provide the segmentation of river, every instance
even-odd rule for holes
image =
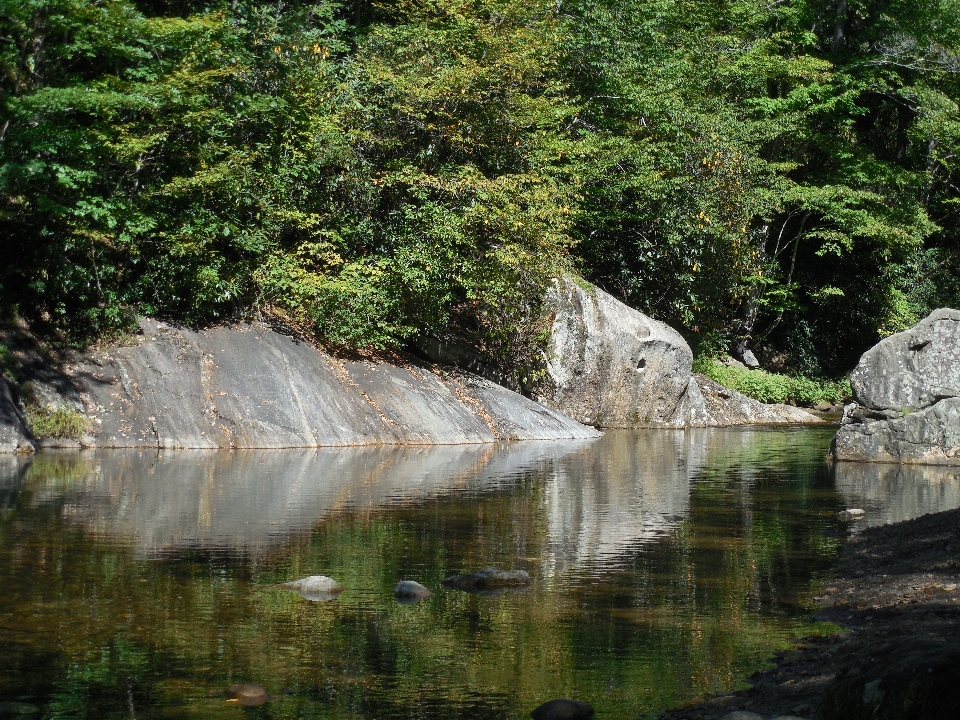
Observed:
[[[634,719],[701,694],[734,689],[794,637],[832,630],[811,621],[812,592],[836,564],[844,539],[858,528],[960,506],[958,471],[824,462],[833,427],[608,432],[599,440],[274,451],[103,451],[0,458],[0,715],[55,719],[152,718],[517,719],[547,699],[566,696],[591,702],[600,718]],[[528,570],[530,587],[486,597],[443,588],[444,576],[491,567]],[[312,602],[275,584],[316,573],[334,577],[346,590],[331,602]],[[221,693],[234,683],[259,683],[274,697],[260,707],[240,707]],[[417,580],[435,593],[418,604],[396,603],[391,588],[401,579]],[[843,522],[836,514],[849,506],[867,510],[865,521]]]

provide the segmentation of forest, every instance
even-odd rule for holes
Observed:
[[[701,358],[752,350],[767,369],[814,378],[840,378],[878,338],[908,328],[935,307],[960,305],[960,0],[275,0],[0,0],[0,312],[80,344],[126,331],[141,313],[199,325],[264,315],[305,331],[330,349],[390,351],[426,334],[466,344],[508,370],[530,362],[544,336],[538,304],[551,277],[572,272],[684,334]]]

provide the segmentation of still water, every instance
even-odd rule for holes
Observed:
[[[733,689],[792,638],[817,631],[810,619],[812,589],[835,566],[845,537],[858,528],[835,517],[844,507],[864,507],[868,523],[887,522],[960,505],[958,473],[847,464],[832,468],[823,461],[834,428],[609,432],[598,441],[505,443],[494,446],[360,448],[307,451],[163,452],[112,451],[56,454],[0,461],[0,715],[42,718],[169,718],[516,719],[553,697],[571,696],[593,703],[599,718],[633,719],[705,692]],[[443,588],[441,578],[490,566],[527,569],[533,580],[527,590],[486,597]],[[334,601],[313,603],[274,584],[316,573],[332,576],[347,589]],[[258,683],[275,697],[261,707],[240,707],[220,693],[233,683]],[[435,595],[413,606],[395,603],[391,589],[401,579],[418,580]]]

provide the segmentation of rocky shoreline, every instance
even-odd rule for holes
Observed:
[[[960,700],[955,691],[960,674],[960,509],[924,516],[904,522],[867,529],[849,540],[834,580],[823,584],[816,598],[818,607],[817,620],[835,623],[845,629],[834,636],[807,638],[794,651],[777,655],[774,666],[749,678],[750,687],[741,691],[699,698],[684,707],[658,715],[661,720],[762,720],[772,718],[815,718],[819,720],[935,720],[960,717]]]

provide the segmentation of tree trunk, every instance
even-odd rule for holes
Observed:
[[[832,48],[832,52],[835,56],[843,49],[846,43],[848,7],[847,0],[839,0],[837,5],[836,22],[833,35]]]

